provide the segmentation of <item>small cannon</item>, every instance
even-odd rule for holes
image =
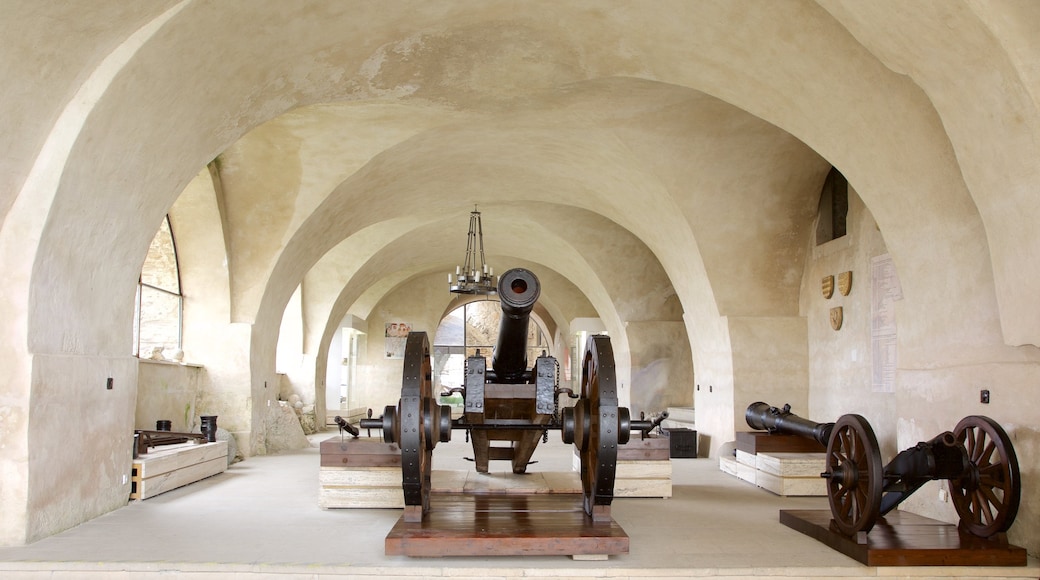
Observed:
[[[828,496],[834,524],[841,532],[849,536],[869,531],[880,517],[890,512],[927,482],[933,480],[947,480],[955,508],[960,518],[960,528],[976,536],[987,538],[1008,530],[1016,518],[1021,496],[1021,479],[1016,455],[1008,435],[996,421],[984,416],[967,416],[955,428],[903,451],[882,468],[876,436],[866,419],[857,414],[843,415],[835,424],[827,450],[827,471],[820,475],[828,479]]]
[[[879,518],[890,512],[928,481],[947,480],[962,529],[976,536],[987,538],[1008,530],[1016,517],[1021,498],[1021,483],[1018,462],[1009,437],[997,422],[985,416],[969,416],[961,420],[955,428],[901,452],[888,465],[882,466],[877,438],[866,419],[856,414],[843,415],[836,423],[815,423],[790,413],[790,404],[781,409],[759,402],[748,406],[745,417],[751,428],[812,438],[826,445],[826,471],[820,475],[827,479],[828,498],[835,529],[850,537],[860,532],[869,532]]]
[[[344,430],[355,438],[359,437],[360,433],[359,429],[351,424],[340,416],[338,415],[334,417],[334,422],[338,425],[340,434],[342,439]]]
[[[749,426],[758,430],[765,430],[771,433],[777,433],[804,436],[815,440],[825,447],[828,443],[835,423],[816,423],[801,417],[790,412],[791,406],[787,404],[782,408],[771,406],[763,402],[757,402],[750,404],[745,413],[745,418]]]
[[[631,420],[629,410],[618,403],[613,354],[608,336],[591,336],[587,342],[580,396],[559,388],[559,366],[555,358],[542,354],[529,370],[526,353],[529,317],[540,294],[539,280],[531,271],[516,267],[499,278],[498,291],[503,313],[490,370],[485,357],[479,355],[467,358],[464,387],[451,390],[464,394],[464,416],[452,421],[449,407],[436,404],[432,389],[432,371],[429,341],[426,332],[410,332],[406,340],[401,398],[398,406],[386,406],[381,417],[360,420],[361,429],[382,428],[385,442],[399,444],[402,455],[402,476],[405,504],[404,521],[419,522],[430,505],[432,451],[438,442],[449,442],[452,428],[469,431],[477,472],[487,472],[490,459],[510,460],[513,473],[524,473],[540,438],[546,437],[549,430],[560,430],[564,443],[576,445],[580,458],[585,512],[595,521],[610,520],[609,508],[612,501],[618,446],[627,442],[632,431],[648,432],[661,421]],[[558,413],[558,398],[564,394],[577,399],[574,406]],[[491,442],[508,442],[507,446],[492,447]]]

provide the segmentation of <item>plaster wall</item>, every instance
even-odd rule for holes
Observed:
[[[632,381],[630,392],[630,410],[632,417],[638,418],[640,411],[648,415],[665,411],[669,407],[688,407],[693,405],[694,374],[690,349],[684,326],[681,321],[633,321],[626,324],[625,329],[631,351]]]
[[[730,331],[726,317],[718,316],[711,318],[686,314],[684,318],[693,353],[693,366],[695,375],[694,402],[695,421],[698,432],[698,455],[716,458],[719,447],[735,439],[734,424],[735,403],[733,394],[734,384],[734,368],[733,357],[729,347],[730,341]]]
[[[404,359],[386,359],[384,334],[385,324],[393,322],[405,322],[410,324],[413,331],[426,332],[431,345],[444,308],[453,297],[447,290],[445,277],[440,272],[409,281],[388,294],[377,305],[367,320],[369,329],[366,362],[363,370],[359,369],[360,381],[355,396],[351,396],[352,403],[359,407],[373,408],[373,415],[379,416],[386,405],[397,405],[401,395]]]
[[[806,409],[809,394],[808,349],[806,321],[803,317],[792,316],[788,317],[728,317],[733,355],[733,411],[729,434],[750,430],[746,423],[745,412],[748,405],[757,401],[763,401],[779,407],[788,402],[796,409]]]
[[[896,430],[898,411],[895,394],[872,391],[871,292],[871,259],[888,253],[883,236],[872,215],[850,185],[846,236],[818,245],[810,239],[809,258],[802,283],[800,310],[808,321],[809,367],[810,394],[807,408],[794,407],[794,412],[819,422],[836,421],[842,414],[853,413],[862,415],[873,425],[883,455],[888,459],[897,453]],[[835,285],[833,296],[828,300],[822,295],[821,284],[824,276],[835,276],[846,271],[852,271],[852,287],[848,296],[842,296]],[[832,330],[829,317],[830,308],[840,307],[844,310],[841,330]]]
[[[26,507],[28,514],[23,541],[31,542],[56,533],[125,505],[129,499],[131,465],[133,449],[133,425],[138,393],[138,360],[133,357],[92,357],[49,355],[35,355],[33,364],[31,414],[39,418],[29,423],[28,442],[33,451],[28,458]],[[109,378],[113,388],[107,388]]]
[[[204,168],[190,181],[169,211],[177,248],[184,302],[183,315],[183,347],[186,362],[203,366],[199,396],[196,409],[199,415],[218,415],[218,425],[232,433],[239,449],[245,457],[252,454],[249,434],[253,426],[249,368],[250,324],[232,323],[230,313],[230,297],[226,224],[223,218],[223,187],[215,167],[211,165]]]
[[[324,358],[325,362],[323,376],[321,363],[315,363],[315,377],[324,376],[324,399],[326,414],[341,409],[341,384],[346,373],[343,363],[343,351],[344,347],[343,334],[344,326],[338,326],[335,331],[331,333],[329,342],[324,352],[320,348],[316,359]],[[319,426],[324,424],[323,415],[317,415]]]
[[[142,430],[156,430],[156,420],[171,420],[171,430],[178,432],[193,432],[199,425],[196,408],[203,381],[203,370],[197,366],[141,359],[139,362],[137,395],[134,428]],[[222,425],[218,416],[218,427]]]

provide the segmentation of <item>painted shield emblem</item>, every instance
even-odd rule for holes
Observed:
[[[833,330],[837,331],[841,329],[843,321],[843,308],[839,306],[830,309],[830,322]]]
[[[821,288],[824,299],[829,299],[833,296],[834,288],[834,275],[829,275],[824,277],[821,281]]]
[[[837,279],[838,289],[842,296],[848,296],[851,290],[852,282],[852,271],[847,271],[838,274]]]

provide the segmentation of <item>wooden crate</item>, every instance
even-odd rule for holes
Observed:
[[[132,466],[130,499],[146,499],[222,472],[227,469],[227,441],[218,441],[204,444],[189,443],[160,447],[149,453],[133,460]]]

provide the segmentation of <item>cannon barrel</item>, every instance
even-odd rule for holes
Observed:
[[[498,285],[498,291],[502,312],[499,333],[492,359],[492,365],[497,381],[503,383],[520,383],[525,381],[527,370],[527,342],[530,314],[540,294],[540,284],[537,277],[531,271],[521,268],[514,268],[501,275]]]
[[[765,430],[771,433],[791,434],[811,438],[825,446],[827,446],[835,423],[817,423],[794,414],[790,412],[790,404],[785,404],[783,408],[778,408],[763,402],[756,402],[748,406],[745,415],[748,425],[754,429]]]

